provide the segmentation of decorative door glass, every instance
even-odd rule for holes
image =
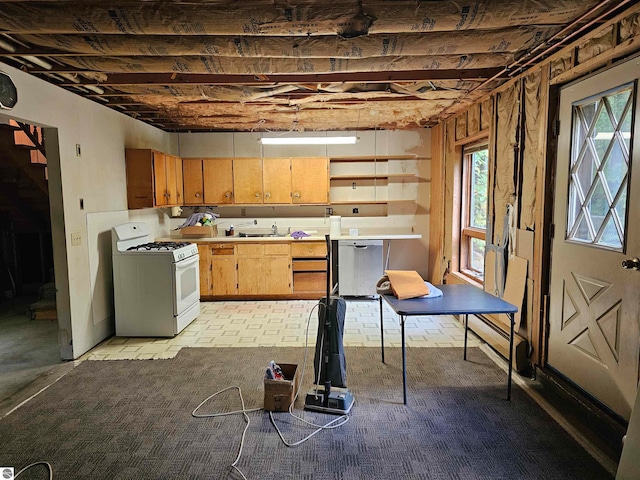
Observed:
[[[566,240],[619,251],[624,250],[630,156],[630,146],[635,88],[631,83],[573,104],[572,137]]]

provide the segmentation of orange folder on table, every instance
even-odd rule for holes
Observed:
[[[392,290],[399,300],[401,300],[423,296],[429,294],[429,289],[420,275],[415,271],[388,270],[384,272],[388,275]]]

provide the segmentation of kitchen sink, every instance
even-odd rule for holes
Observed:
[[[285,237],[288,235],[283,233],[282,234],[278,233],[279,234],[269,233],[245,233],[241,232],[237,235],[240,237],[263,237],[261,238],[268,237]]]

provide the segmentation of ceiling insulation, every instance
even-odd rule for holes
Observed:
[[[0,1],[0,60],[167,131],[236,131],[343,130],[385,128],[401,129],[431,126],[466,107],[517,73],[520,62],[560,46],[563,40],[595,18],[614,14],[618,1],[574,0],[469,0],[465,2],[448,0],[304,1],[258,0],[250,1],[185,0],[104,2],[96,0]]]

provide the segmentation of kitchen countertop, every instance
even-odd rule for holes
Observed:
[[[213,243],[236,242],[292,242],[325,241],[325,236],[317,234],[299,239],[295,239],[291,236],[271,237],[249,237],[229,236],[205,237],[193,238],[195,237],[186,237],[176,234],[177,235],[165,236],[156,238],[156,241],[187,241],[195,243]],[[335,237],[331,237],[331,240],[337,241],[342,240],[390,240],[413,239],[420,239],[423,235],[408,233],[404,234],[392,233],[387,234],[362,234],[357,236],[343,235]]]

